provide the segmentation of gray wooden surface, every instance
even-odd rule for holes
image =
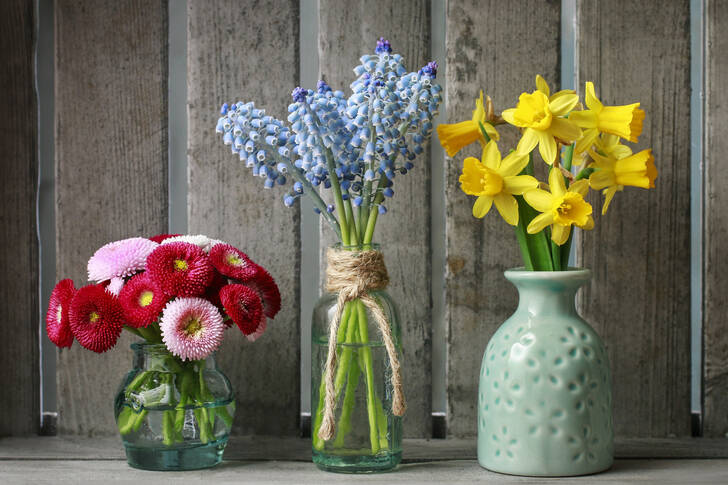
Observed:
[[[724,437],[728,432],[728,415],[726,408],[728,401],[728,339],[726,319],[728,315],[728,276],[728,260],[725,256],[726,242],[728,235],[728,216],[725,212],[728,196],[726,189],[725,155],[728,151],[728,114],[726,110],[728,99],[725,89],[728,79],[728,39],[725,34],[728,24],[728,2],[720,0],[710,0],[705,3],[706,12],[705,19],[706,36],[704,85],[705,89],[704,116],[704,195],[703,240],[704,244],[703,341],[703,396],[704,402],[703,431],[706,436]]]
[[[690,224],[689,202],[690,188],[689,120],[690,116],[689,0],[636,2],[635,1],[581,2],[578,14],[579,89],[583,92],[584,81],[594,81],[599,98],[607,105],[624,104],[640,101],[647,114],[637,150],[652,147],[659,174],[654,190],[630,188],[616,195],[606,216],[596,218],[596,228],[589,233],[582,233],[582,242],[577,251],[579,265],[593,270],[593,281],[581,294],[581,313],[605,340],[611,362],[614,403],[614,422],[616,434],[626,436],[682,436],[690,434]],[[597,214],[601,213],[601,198],[592,192],[591,201]]]
[[[55,121],[57,278],[73,278],[77,287],[86,283],[86,262],[95,250],[109,241],[139,235],[151,235],[167,231],[167,1],[120,1],[104,0],[91,3],[80,1],[58,1],[55,6]],[[115,349],[102,355],[96,355],[74,343],[73,348],[58,351],[57,370],[60,433],[91,434],[117,433],[113,416],[113,398],[122,377],[131,367],[130,337],[123,335]]]
[[[492,473],[480,467],[475,460],[475,440],[433,440],[411,439],[404,441],[403,464],[393,473],[365,475],[343,475],[319,471],[310,461],[310,445],[308,440],[291,438],[278,439],[249,437],[245,438],[232,437],[225,454],[225,461],[213,469],[187,472],[153,472],[136,470],[127,466],[119,438],[86,439],[82,438],[0,438],[0,480],[4,483],[106,483],[137,483],[141,481],[155,483],[348,483],[354,481],[365,481],[369,483],[545,483],[543,478],[517,477]],[[687,440],[632,440],[631,444],[616,442],[616,462],[611,469],[601,474],[564,480],[580,483],[712,483],[725,483],[728,478],[728,442],[724,440]],[[693,459],[696,455],[715,459]],[[700,455],[693,452],[697,449],[702,450]]]
[[[473,198],[460,191],[458,179],[465,156],[480,157],[481,151],[477,144],[445,161],[446,197],[446,316],[448,328],[447,393],[447,418],[448,436],[473,436],[476,432],[477,398],[478,379],[482,356],[489,338],[503,321],[514,311],[516,304],[516,291],[502,276],[504,269],[522,265],[513,228],[504,222],[495,209],[480,221],[472,216]],[[447,119],[452,122],[470,119],[480,89],[492,97],[498,112],[515,105],[521,92],[535,90],[535,74],[541,74],[554,89],[559,83],[560,2],[496,1],[455,0],[448,2],[446,35],[447,63]],[[517,138],[514,127],[502,127],[499,147],[504,154],[515,145]]]
[[[193,1],[188,2],[188,216],[190,233],[201,233],[227,241],[241,249],[270,271],[280,287],[284,307],[274,320],[268,322],[267,332],[255,343],[248,342],[239,331],[227,335],[219,354],[219,364],[231,381],[236,392],[237,406],[234,431],[240,433],[293,435],[297,433],[300,413],[300,324],[299,320],[300,216],[298,207],[286,208],[282,201],[284,189],[264,190],[262,179],[253,177],[249,169],[222,144],[214,129],[222,102],[255,101],[256,107],[266,109],[266,113],[285,120],[291,91],[299,82],[299,2],[294,0],[266,0],[245,7],[235,0],[217,0],[209,2]]]
[[[402,331],[404,388],[407,405],[403,426],[404,435],[408,437],[429,437],[431,433],[432,391],[431,355],[430,212],[430,185],[429,152],[425,151],[414,161],[415,167],[408,174],[395,178],[395,197],[385,201],[388,212],[378,218],[374,241],[381,244],[390,278],[388,290],[398,307]],[[335,89],[340,89],[348,95],[351,91],[349,86],[355,77],[352,71],[363,54],[373,53],[378,37],[384,37],[390,40],[394,52],[402,55],[408,71],[416,71],[428,62],[430,29],[429,0],[405,1],[391,0],[381,1],[341,2],[337,0],[320,0],[319,43],[321,77]],[[321,225],[322,271],[326,269],[325,248],[334,242],[333,231],[322,221]]]
[[[35,27],[36,15],[35,2],[24,0],[0,1],[0,56],[3,67],[0,76],[0,148],[3,156],[3,175],[0,179],[0,193],[4,194],[0,213],[0,247],[0,304],[4,310],[3,324],[5,331],[5,342],[0,353],[0,382],[2,409],[0,416],[0,436],[37,432],[39,424],[38,293],[38,248],[36,228],[36,197],[38,170],[37,151],[37,110],[35,92],[35,62],[34,53],[36,37]]]

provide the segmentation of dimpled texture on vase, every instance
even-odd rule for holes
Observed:
[[[478,459],[481,466],[500,473],[534,476],[569,476],[595,473],[608,469],[613,461],[612,395],[608,359],[605,347],[598,335],[576,312],[574,302],[576,291],[591,278],[590,270],[574,270],[559,272],[536,272],[516,269],[505,272],[505,277],[518,288],[519,304],[516,311],[496,332],[487,345],[482,364],[479,389],[478,436]]]

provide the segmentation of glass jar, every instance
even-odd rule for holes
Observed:
[[[392,413],[393,388],[390,379],[392,372],[389,358],[374,317],[361,300],[356,299],[347,303],[342,313],[337,342],[337,366],[335,374],[336,406],[334,415],[336,427],[334,437],[326,442],[317,435],[323,419],[325,388],[323,379],[328,350],[329,324],[335,313],[337,294],[327,293],[320,298],[313,311],[312,332],[312,442],[313,461],[321,469],[334,472],[361,473],[389,470],[397,466],[401,460],[402,442],[402,418]],[[401,361],[401,335],[396,306],[386,291],[378,290],[369,293],[382,309],[390,326],[398,356]]]
[[[216,365],[214,354],[203,360],[193,361],[183,361],[171,354],[163,344],[150,344],[136,343],[131,346],[134,352],[133,368],[122,382],[115,400],[115,416],[126,452],[128,462],[132,467],[150,470],[188,470],[212,467],[221,461],[231,428],[235,407],[232,389],[229,381]]]

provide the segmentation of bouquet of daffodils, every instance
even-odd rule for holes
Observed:
[[[250,341],[255,340],[265,332],[267,319],[276,316],[281,303],[278,287],[269,273],[240,250],[226,243],[203,236],[160,235],[149,238],[135,237],[109,243],[97,250],[88,262],[88,278],[92,283],[77,289],[71,279],[61,280],[52,291],[46,319],[46,330],[51,341],[59,347],[71,347],[74,340],[88,350],[103,353],[115,346],[123,329],[138,336],[148,344],[163,345],[169,353],[159,368],[176,369],[173,382],[160,382],[160,374],[153,370],[140,371],[125,389],[128,401],[135,402],[143,396],[159,395],[157,400],[167,406],[165,421],[172,418],[176,406],[183,412],[184,408],[208,401],[209,393],[204,384],[202,361],[219,348],[226,330],[235,324]],[[129,407],[124,407],[117,419],[122,435],[138,430],[147,411],[133,413]],[[165,426],[164,440],[167,445],[182,439]],[[217,414],[231,423],[232,418],[221,408]],[[158,403],[147,399],[141,404],[151,409]],[[207,422],[199,422],[200,432],[203,437]],[[209,418],[204,412],[197,420]]]
[[[594,227],[593,208],[585,199],[590,188],[603,191],[605,198],[601,215],[606,213],[615,194],[628,186],[652,189],[657,175],[651,148],[635,153],[622,140],[637,143],[646,113],[635,103],[622,106],[605,106],[596,96],[593,83],[586,82],[586,110],[573,90],[564,90],[551,94],[548,84],[541,76],[536,76],[536,91],[521,94],[517,106],[496,115],[489,96],[484,103],[482,91],[471,119],[455,124],[442,124],[437,127],[440,142],[451,158],[467,144],[479,141],[483,148],[481,160],[471,157],[465,159],[460,181],[463,192],[477,197],[473,207],[473,216],[483,218],[494,205],[505,221],[514,226],[526,269],[541,271],[566,271],[573,233],[572,225],[588,231]],[[500,137],[495,126],[509,124],[521,129],[521,137],[515,149],[503,158],[497,144]],[[543,162],[549,165],[548,185],[534,178],[533,156],[537,149]],[[572,174],[572,166],[582,165],[577,175]]]
[[[349,258],[341,253],[349,249],[360,254],[372,251],[372,243],[378,216],[387,213],[385,200],[394,196],[394,181],[414,168],[414,161],[433,132],[433,120],[441,101],[441,87],[434,82],[438,64],[431,62],[415,72],[407,72],[400,54],[393,54],[389,41],[380,38],[373,54],[364,55],[353,70],[356,78],[351,85],[352,94],[346,97],[342,91],[334,90],[324,81],[319,81],[315,90],[298,87],[293,90],[287,123],[270,116],[249,101],[223,105],[216,129],[223,141],[256,176],[263,179],[265,187],[288,186],[282,202],[290,207],[302,196],[310,197],[318,214],[331,226],[341,243],[338,260]],[[341,305],[337,304],[329,336],[327,365],[319,394],[319,405],[314,411],[314,447],[320,450],[333,435],[331,409],[324,405],[325,395],[327,403],[334,403],[342,389],[344,376],[349,375],[349,367],[358,366],[357,359],[348,358],[352,346],[363,346],[363,355],[370,351],[367,338],[362,343],[358,336],[367,334],[368,317],[359,294],[349,290],[350,297]],[[370,384],[367,397],[372,453],[376,453],[386,446],[386,436],[381,436],[381,403]],[[339,429],[346,433],[353,399],[347,394],[357,388],[353,380],[347,387]],[[336,371],[336,342],[345,345]],[[361,370],[369,384],[373,381],[372,369],[370,365]],[[379,270],[383,268],[382,259],[370,254]],[[396,359],[393,345],[388,351],[390,360]],[[357,260],[352,260],[351,271],[359,271]],[[399,378],[398,365],[394,366],[393,381]],[[386,323],[378,322],[380,331],[385,332]],[[394,414],[404,413],[403,403]],[[322,196],[325,189],[330,191],[329,198]],[[371,363],[371,355],[365,355],[363,359]],[[339,287],[348,288],[345,280]]]

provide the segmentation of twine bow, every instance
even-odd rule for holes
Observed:
[[[392,409],[394,415],[402,416],[406,408],[402,385],[400,365],[390,327],[385,314],[375,300],[369,295],[369,291],[385,289],[389,280],[382,253],[375,250],[367,250],[358,252],[338,249],[328,249],[327,254],[326,290],[338,293],[334,316],[330,324],[329,332],[328,353],[325,369],[325,394],[323,419],[317,436],[325,441],[334,437],[335,427],[334,413],[336,405],[334,374],[338,357],[336,351],[338,330],[343,310],[347,302],[359,299],[369,310],[373,316],[383,340],[390,362],[392,370],[391,382],[394,391]]]

